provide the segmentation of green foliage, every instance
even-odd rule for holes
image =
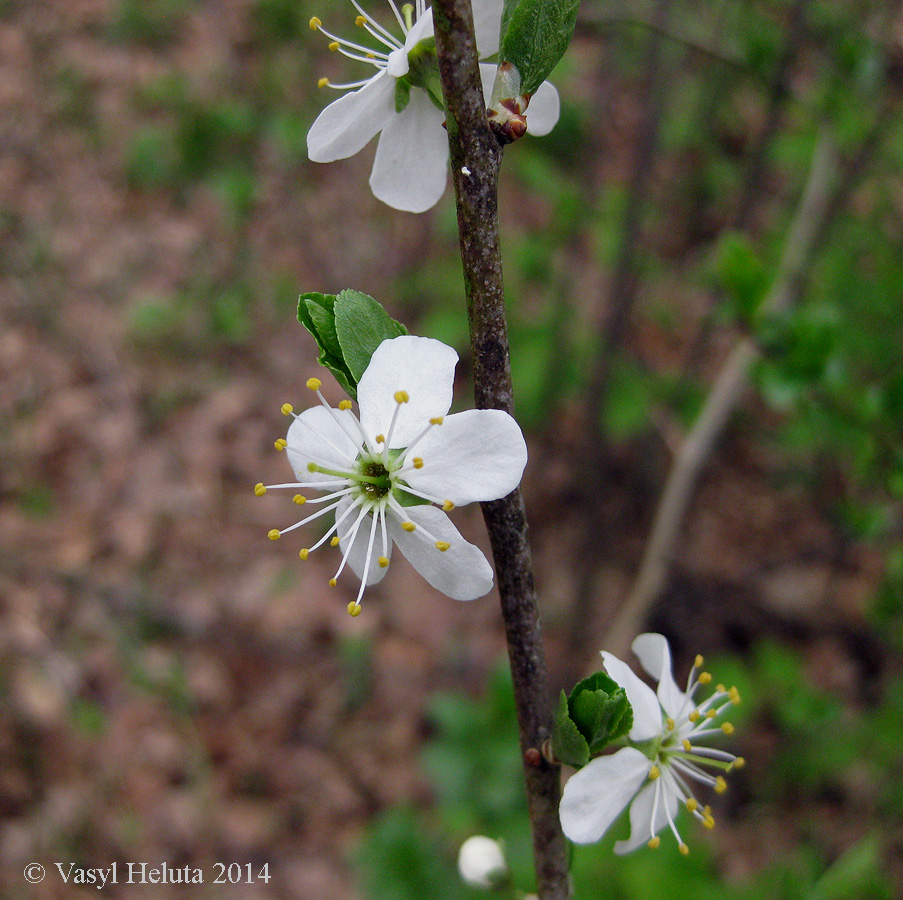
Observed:
[[[318,361],[330,370],[349,395],[355,400],[357,385],[377,347],[384,341],[407,333],[407,328],[389,316],[378,302],[368,295],[347,288],[337,296],[312,292],[300,295],[298,306],[298,319],[314,337],[320,349]]]
[[[145,44],[153,46],[165,45],[173,40],[184,23],[184,16],[193,0],[120,0],[110,28],[110,38],[116,41]]]
[[[577,767],[585,765],[591,756],[599,754],[610,744],[625,736],[629,732],[633,722],[633,714],[625,690],[604,672],[597,672],[576,684],[569,696],[562,691],[556,708],[552,742],[553,750],[556,757],[566,764]]]
[[[574,31],[579,0],[505,0],[501,23],[500,62],[511,62],[520,74],[520,94],[533,95],[565,53]]]

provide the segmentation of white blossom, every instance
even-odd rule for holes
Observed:
[[[700,670],[704,659],[697,655],[684,692],[679,689],[672,676],[670,647],[663,635],[650,633],[638,636],[631,646],[647,673],[659,681],[655,693],[626,664],[608,652],[602,654],[608,674],[624,688],[633,709],[633,722],[626,745],[613,754],[595,758],[566,781],[560,806],[561,823],[565,834],[576,843],[591,843],[599,840],[629,803],[630,839],[615,842],[615,853],[628,853],[645,843],[654,848],[661,842],[657,833],[667,826],[671,830],[682,853],[690,851],[676,827],[676,817],[681,804],[708,828],[715,826],[710,807],[701,807],[690,788],[690,781],[696,781],[723,792],[727,785],[723,775],[712,776],[703,767],[726,773],[743,765],[743,758],[706,745],[711,738],[733,733],[731,723],[714,721],[732,704],[741,702],[737,688],[720,685],[706,700],[699,702],[693,697],[700,685],[710,684],[711,674]]]
[[[351,615],[358,615],[365,586],[378,582],[386,573],[394,544],[432,586],[455,599],[470,600],[488,593],[493,583],[492,569],[480,549],[463,539],[446,513],[456,506],[504,497],[518,486],[528,455],[521,430],[511,415],[499,410],[470,410],[449,415],[457,353],[437,340],[407,335],[381,342],[357,386],[359,416],[352,411],[352,401],[343,399],[336,410],[325,403],[318,378],[306,383],[318,396],[321,404],[296,415],[287,403],[282,412],[294,417],[286,438],[276,442],[277,448],[285,450],[299,482],[254,487],[259,497],[269,488],[326,490],[326,495],[310,500],[300,492],[293,498],[298,505],[322,503],[324,507],[286,528],[268,532],[273,540],[324,515],[334,514],[334,523],[313,546],[300,550],[301,560],[326,542],[341,546],[342,558],[330,583],[333,587],[347,564],[362,579],[357,598],[348,605]]]
[[[502,848],[498,842],[486,836],[475,835],[464,841],[460,848],[458,858],[458,871],[463,881],[474,888],[489,890],[499,887],[507,877],[508,869]]]
[[[312,161],[327,163],[357,154],[376,134],[380,135],[369,184],[376,198],[399,210],[422,212],[432,207],[441,197],[447,181],[448,137],[442,126],[445,117],[440,98],[433,99],[423,86],[411,86],[408,103],[400,112],[396,104],[398,79],[413,79],[410,61],[433,35],[433,13],[423,0],[398,6],[394,0],[387,0],[402,33],[400,38],[378,23],[356,0],[351,2],[359,14],[355,20],[383,50],[341,38],[325,30],[319,17],[312,18],[310,26],[330,39],[329,49],[376,68],[376,73],[368,78],[345,84],[333,84],[326,78],[320,79],[320,86],[350,91],[326,107],[308,132],[308,155]],[[503,0],[473,0],[476,43],[481,60],[497,53]],[[557,90],[547,82],[539,87],[529,104],[528,131],[535,135],[548,134],[559,117],[560,104]],[[484,95],[490,96],[497,66],[480,63]]]

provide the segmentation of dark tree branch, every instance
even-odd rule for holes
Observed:
[[[497,191],[501,148],[488,123],[479,72],[470,0],[435,0],[433,7],[439,65],[447,113],[447,122],[472,349],[476,406],[514,411],[498,226]],[[513,679],[533,837],[534,854],[540,900],[567,900],[569,887],[566,846],[558,816],[560,797],[560,768],[548,762],[539,750],[551,732],[551,704],[522,494],[519,489],[502,499],[481,504],[494,558]]]

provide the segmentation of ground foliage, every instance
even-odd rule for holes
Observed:
[[[305,403],[304,380],[319,374],[314,344],[294,321],[298,293],[355,288],[377,297],[412,330],[467,348],[451,200],[424,216],[390,214],[364,190],[370,161],[362,157],[324,167],[306,162],[303,135],[324,101],[316,77],[348,75],[306,26],[313,12],[339,29],[338,5],[278,0],[5,0],[0,5],[0,496],[0,897],[21,897],[26,863],[142,861],[210,867],[214,861],[268,863],[273,880],[216,893],[245,900],[374,896],[467,896],[453,876],[454,846],[474,829],[506,838],[518,877],[530,879],[504,677],[494,674],[504,641],[492,597],[465,606],[434,595],[401,563],[367,599],[358,620],[344,615],[352,578],[329,591],[334,556],[299,562],[289,540],[270,545],[267,528],[287,523],[291,510],[250,488],[286,474],[271,442],[284,432],[281,402]],[[716,806],[716,832],[694,835],[688,861],[664,848],[615,865],[605,849],[575,854],[580,896],[683,897],[892,898],[903,881],[903,801],[901,782],[903,611],[901,297],[900,95],[903,24],[894,4],[789,0],[582,4],[575,45],[554,77],[565,103],[554,134],[506,152],[501,201],[518,409],[532,448],[527,491],[555,688],[585,674],[634,570],[673,448],[738,334],[756,333],[765,352],[754,384],[710,466],[682,533],[672,580],[647,622],[672,637],[680,671],[701,650],[746,694],[734,741],[749,763]],[[832,214],[798,307],[777,322],[756,317],[823,118],[837,132],[848,190]],[[603,513],[595,544],[593,609],[574,625],[573,599],[587,502]],[[628,302],[602,396],[586,397],[587,374],[606,347],[598,326],[625,295],[616,273],[625,273]],[[588,434],[602,449],[596,483],[577,480]],[[27,896],[78,896],[51,878]],[[479,515],[462,510],[462,528],[481,542]],[[181,888],[156,886],[154,898],[188,896]],[[634,176],[651,135],[649,165]]]

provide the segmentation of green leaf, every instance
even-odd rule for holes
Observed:
[[[632,709],[623,688],[604,672],[597,672],[575,685],[568,699],[568,707],[570,718],[587,742],[592,755],[598,754],[607,746],[628,733],[633,723]]]
[[[570,717],[567,695],[562,690],[555,712],[552,737],[552,749],[556,758],[568,765],[578,768],[582,767],[589,761],[590,755],[589,744]]]
[[[346,289],[337,296],[334,306],[336,335],[341,349],[342,357],[354,381],[355,393],[357,384],[366,369],[375,350],[385,340],[407,334],[407,329],[400,323],[390,317],[375,299],[358,291]]]
[[[377,347],[384,340],[407,334],[406,328],[389,316],[378,302],[368,295],[349,289],[341,292],[338,296],[313,292],[301,294],[298,306],[298,319],[316,340],[320,350],[318,361],[330,370],[341,385],[353,399],[357,398],[357,385]]]
[[[334,307],[336,302],[336,295],[325,295],[314,291],[300,295],[298,306],[298,320],[312,334],[320,349],[318,361],[330,370],[349,395],[356,399],[356,381],[345,363],[336,332]]]
[[[575,25],[579,0],[505,0],[501,23],[500,62],[511,62],[520,73],[520,92],[525,95],[533,94],[563,56],[572,37]]]

